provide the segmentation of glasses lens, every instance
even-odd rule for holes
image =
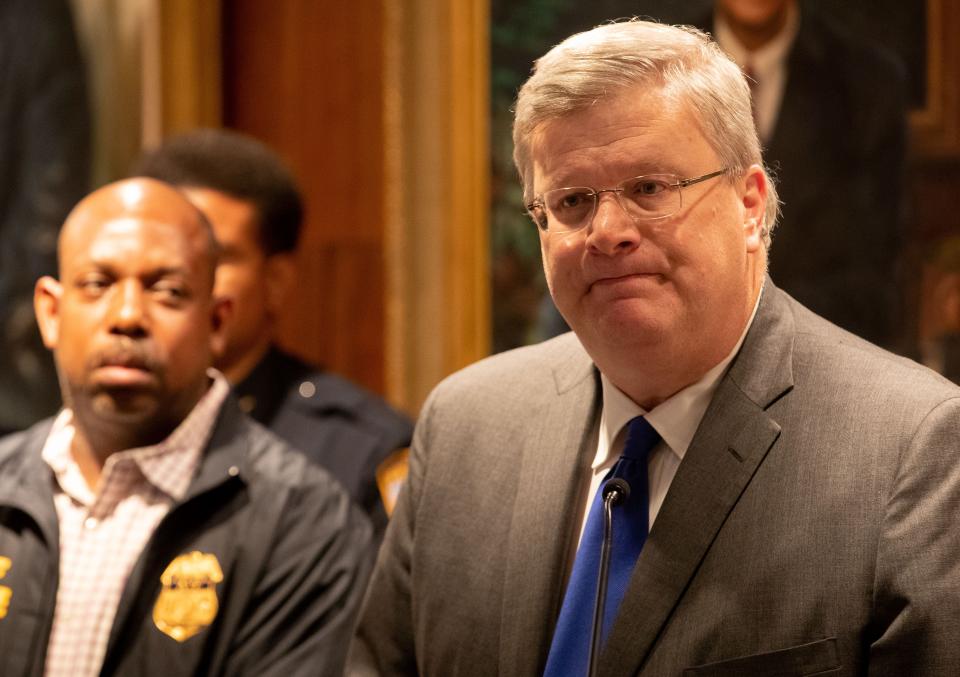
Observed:
[[[650,219],[663,218],[679,211],[681,204],[680,191],[676,188],[677,178],[672,176],[662,175],[652,175],[632,178],[625,181],[621,184],[620,196],[625,209],[634,217],[640,219]]]
[[[582,187],[575,187],[547,191],[543,196],[543,200],[550,217],[550,223],[562,229],[577,229],[585,225],[589,220],[594,210],[596,195],[590,188]]]

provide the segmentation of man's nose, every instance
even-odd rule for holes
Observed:
[[[110,309],[109,327],[110,333],[121,334],[136,337],[146,335],[146,311],[143,285],[139,281],[127,280],[118,284]]]
[[[588,225],[587,240],[587,247],[596,252],[610,256],[631,251],[638,246],[642,238],[636,222],[624,209],[615,191],[600,191],[597,196],[597,203],[591,220]]]

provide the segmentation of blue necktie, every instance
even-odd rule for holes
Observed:
[[[647,459],[650,451],[661,438],[644,418],[638,416],[630,421],[623,453],[603,481],[615,476],[625,479],[630,486],[630,495],[625,504],[614,506],[612,510],[612,540],[608,583],[601,637],[605,641],[624,595],[631,573],[645,541],[648,529],[648,492]],[[599,489],[593,500],[564,599],[548,657],[544,677],[564,677],[587,674],[590,646],[593,609],[597,588],[603,528],[603,507],[601,493]]]

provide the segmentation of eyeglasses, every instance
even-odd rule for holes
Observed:
[[[542,231],[571,232],[584,228],[591,222],[596,211],[602,193],[613,193],[622,209],[636,221],[646,221],[666,218],[679,212],[682,208],[682,193],[681,189],[725,174],[727,170],[721,169],[698,177],[682,178],[672,174],[650,174],[626,179],[613,188],[597,190],[587,187],[567,187],[554,189],[544,192],[526,207],[531,217]]]

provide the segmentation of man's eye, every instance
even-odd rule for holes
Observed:
[[[628,186],[629,195],[636,197],[654,196],[664,191],[667,187],[665,182],[657,180],[652,180],[644,179],[635,182]]]
[[[160,282],[152,286],[152,291],[163,300],[174,301],[179,301],[186,298],[188,294],[186,288],[176,283]]]
[[[109,287],[110,282],[107,278],[100,276],[88,276],[80,279],[77,284],[78,288],[88,294],[99,294]]]
[[[579,192],[564,194],[557,203],[557,209],[575,209],[583,206],[589,202],[590,198],[588,193]]]

